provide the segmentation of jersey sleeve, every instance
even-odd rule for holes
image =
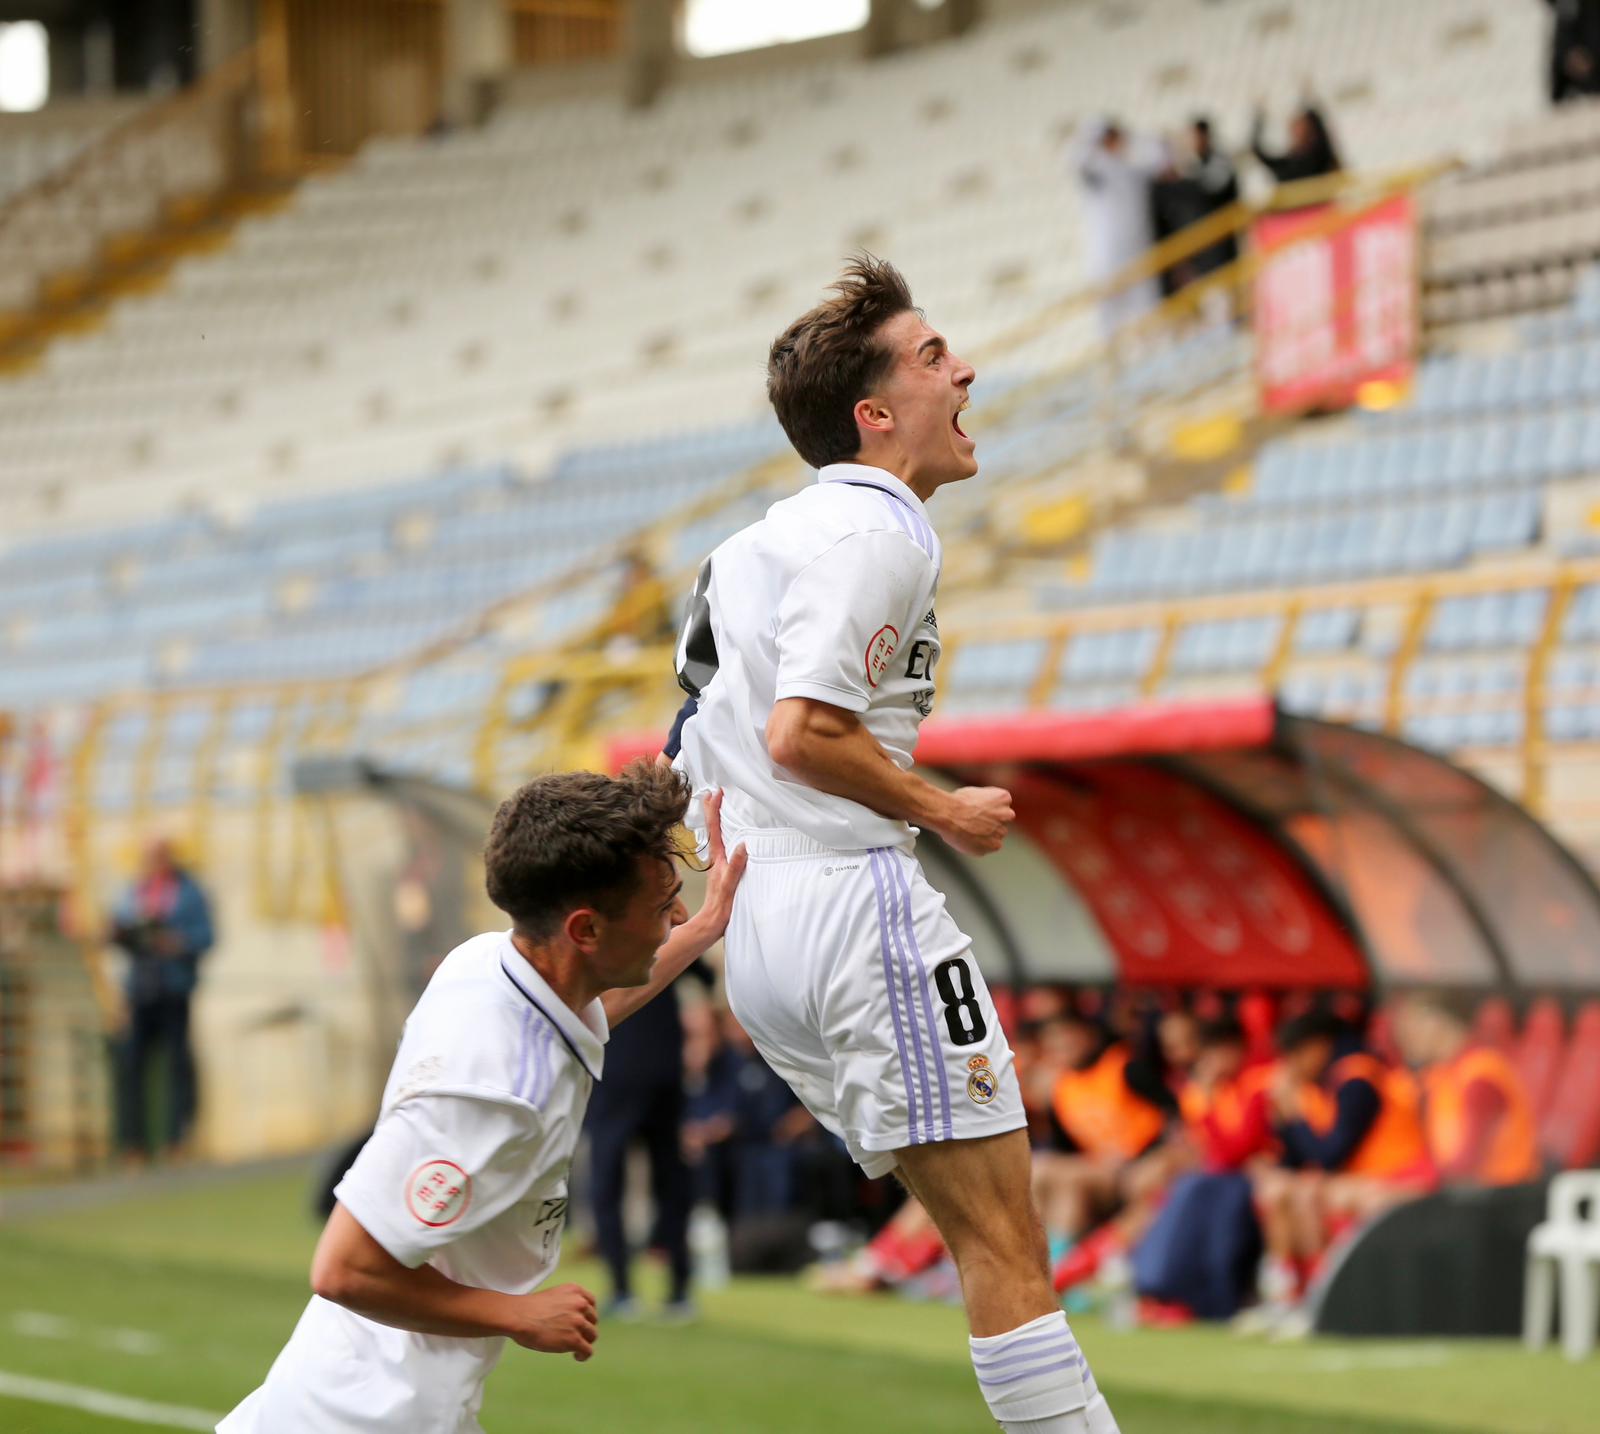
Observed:
[[[360,1225],[401,1264],[415,1269],[458,1238],[488,1223],[524,1197],[541,1175],[542,1120],[537,1110],[520,1102],[454,1093],[432,1093],[403,1101],[386,1113],[333,1194]]]
[[[782,598],[776,621],[777,673],[775,700],[798,697],[810,698],[857,713],[866,711],[899,646],[908,640],[931,589],[931,563],[926,554],[902,534],[886,531],[858,533],[840,540],[800,571]]]

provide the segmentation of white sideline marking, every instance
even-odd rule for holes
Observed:
[[[17,1334],[31,1338],[92,1342],[120,1352],[138,1355],[154,1355],[163,1351],[166,1343],[157,1335],[147,1331],[125,1328],[102,1328],[82,1325],[68,1318],[40,1312],[23,1310],[15,1312],[10,1319],[10,1328]]]
[[[194,1408],[156,1403],[85,1387],[44,1380],[0,1370],[0,1394],[34,1402],[80,1410],[109,1418],[163,1426],[167,1428],[211,1432],[223,1416]]]
[[[1282,1346],[1272,1357],[1250,1361],[1253,1369],[1282,1371],[1291,1364],[1305,1372],[1342,1374],[1363,1370],[1402,1370],[1440,1366],[1454,1361],[1456,1354],[1448,1345],[1440,1343],[1420,1343],[1387,1348],[1378,1347],[1361,1350],[1319,1350],[1302,1346],[1298,1352],[1291,1346]]]

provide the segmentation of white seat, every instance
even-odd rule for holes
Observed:
[[[1600,1315],[1600,1171],[1561,1173],[1549,1185],[1547,1219],[1533,1230],[1528,1238],[1523,1329],[1524,1343],[1531,1349],[1541,1349],[1547,1344],[1559,1286],[1560,1339],[1566,1357],[1575,1361],[1587,1358],[1594,1350]]]

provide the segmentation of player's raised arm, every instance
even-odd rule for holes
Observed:
[[[614,1027],[657,996],[724,935],[731,914],[734,895],[746,866],[746,852],[741,845],[730,857],[725,848],[721,826],[722,792],[715,792],[703,803],[710,857],[705,898],[698,912],[673,930],[659,950],[649,983],[643,987],[614,989],[601,996],[609,1025]]]

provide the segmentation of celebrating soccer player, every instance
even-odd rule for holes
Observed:
[[[701,568],[678,647],[678,677],[692,698],[674,736],[678,763],[702,794],[725,789],[722,823],[746,845],[751,862],[727,931],[729,1004],[766,1059],[872,1177],[896,1171],[935,1221],[960,1270],[978,1384],[995,1418],[1010,1434],[1114,1434],[1116,1426],[1050,1288],[1044,1234],[1030,1197],[1030,1152],[1012,1056],[972,950],[913,856],[918,827],[977,857],[999,849],[1014,815],[1007,792],[989,787],[944,791],[911,772],[917,728],[931,709],[940,642],[934,607],[942,550],[925,507],[938,489],[976,474],[975,444],[960,427],[974,371],[925,320],[894,267],[866,255],[851,263],[829,299],[792,324],[771,346],[767,391],[791,443],[821,479],[721,545]]]
[[[499,807],[486,850],[488,895],[512,919],[511,931],[480,934],[447,956],[408,1019],[375,1130],[335,1192],[338,1202],[316,1250],[312,1272],[314,1296],[265,1382],[217,1426],[220,1434],[395,1430],[399,1434],[466,1434],[477,1429],[483,1386],[508,1337],[528,1349],[589,1359],[598,1333],[594,1296],[574,1284],[535,1292],[556,1266],[568,1202],[567,1177],[609,1030],[661,991],[721,936],[743,868],[744,854],[724,855],[714,798],[708,809],[711,861],[705,903],[689,918],[681,899],[672,838],[690,802],[684,778],[663,766],[637,763],[615,779],[582,772],[545,777],[524,786]]]

